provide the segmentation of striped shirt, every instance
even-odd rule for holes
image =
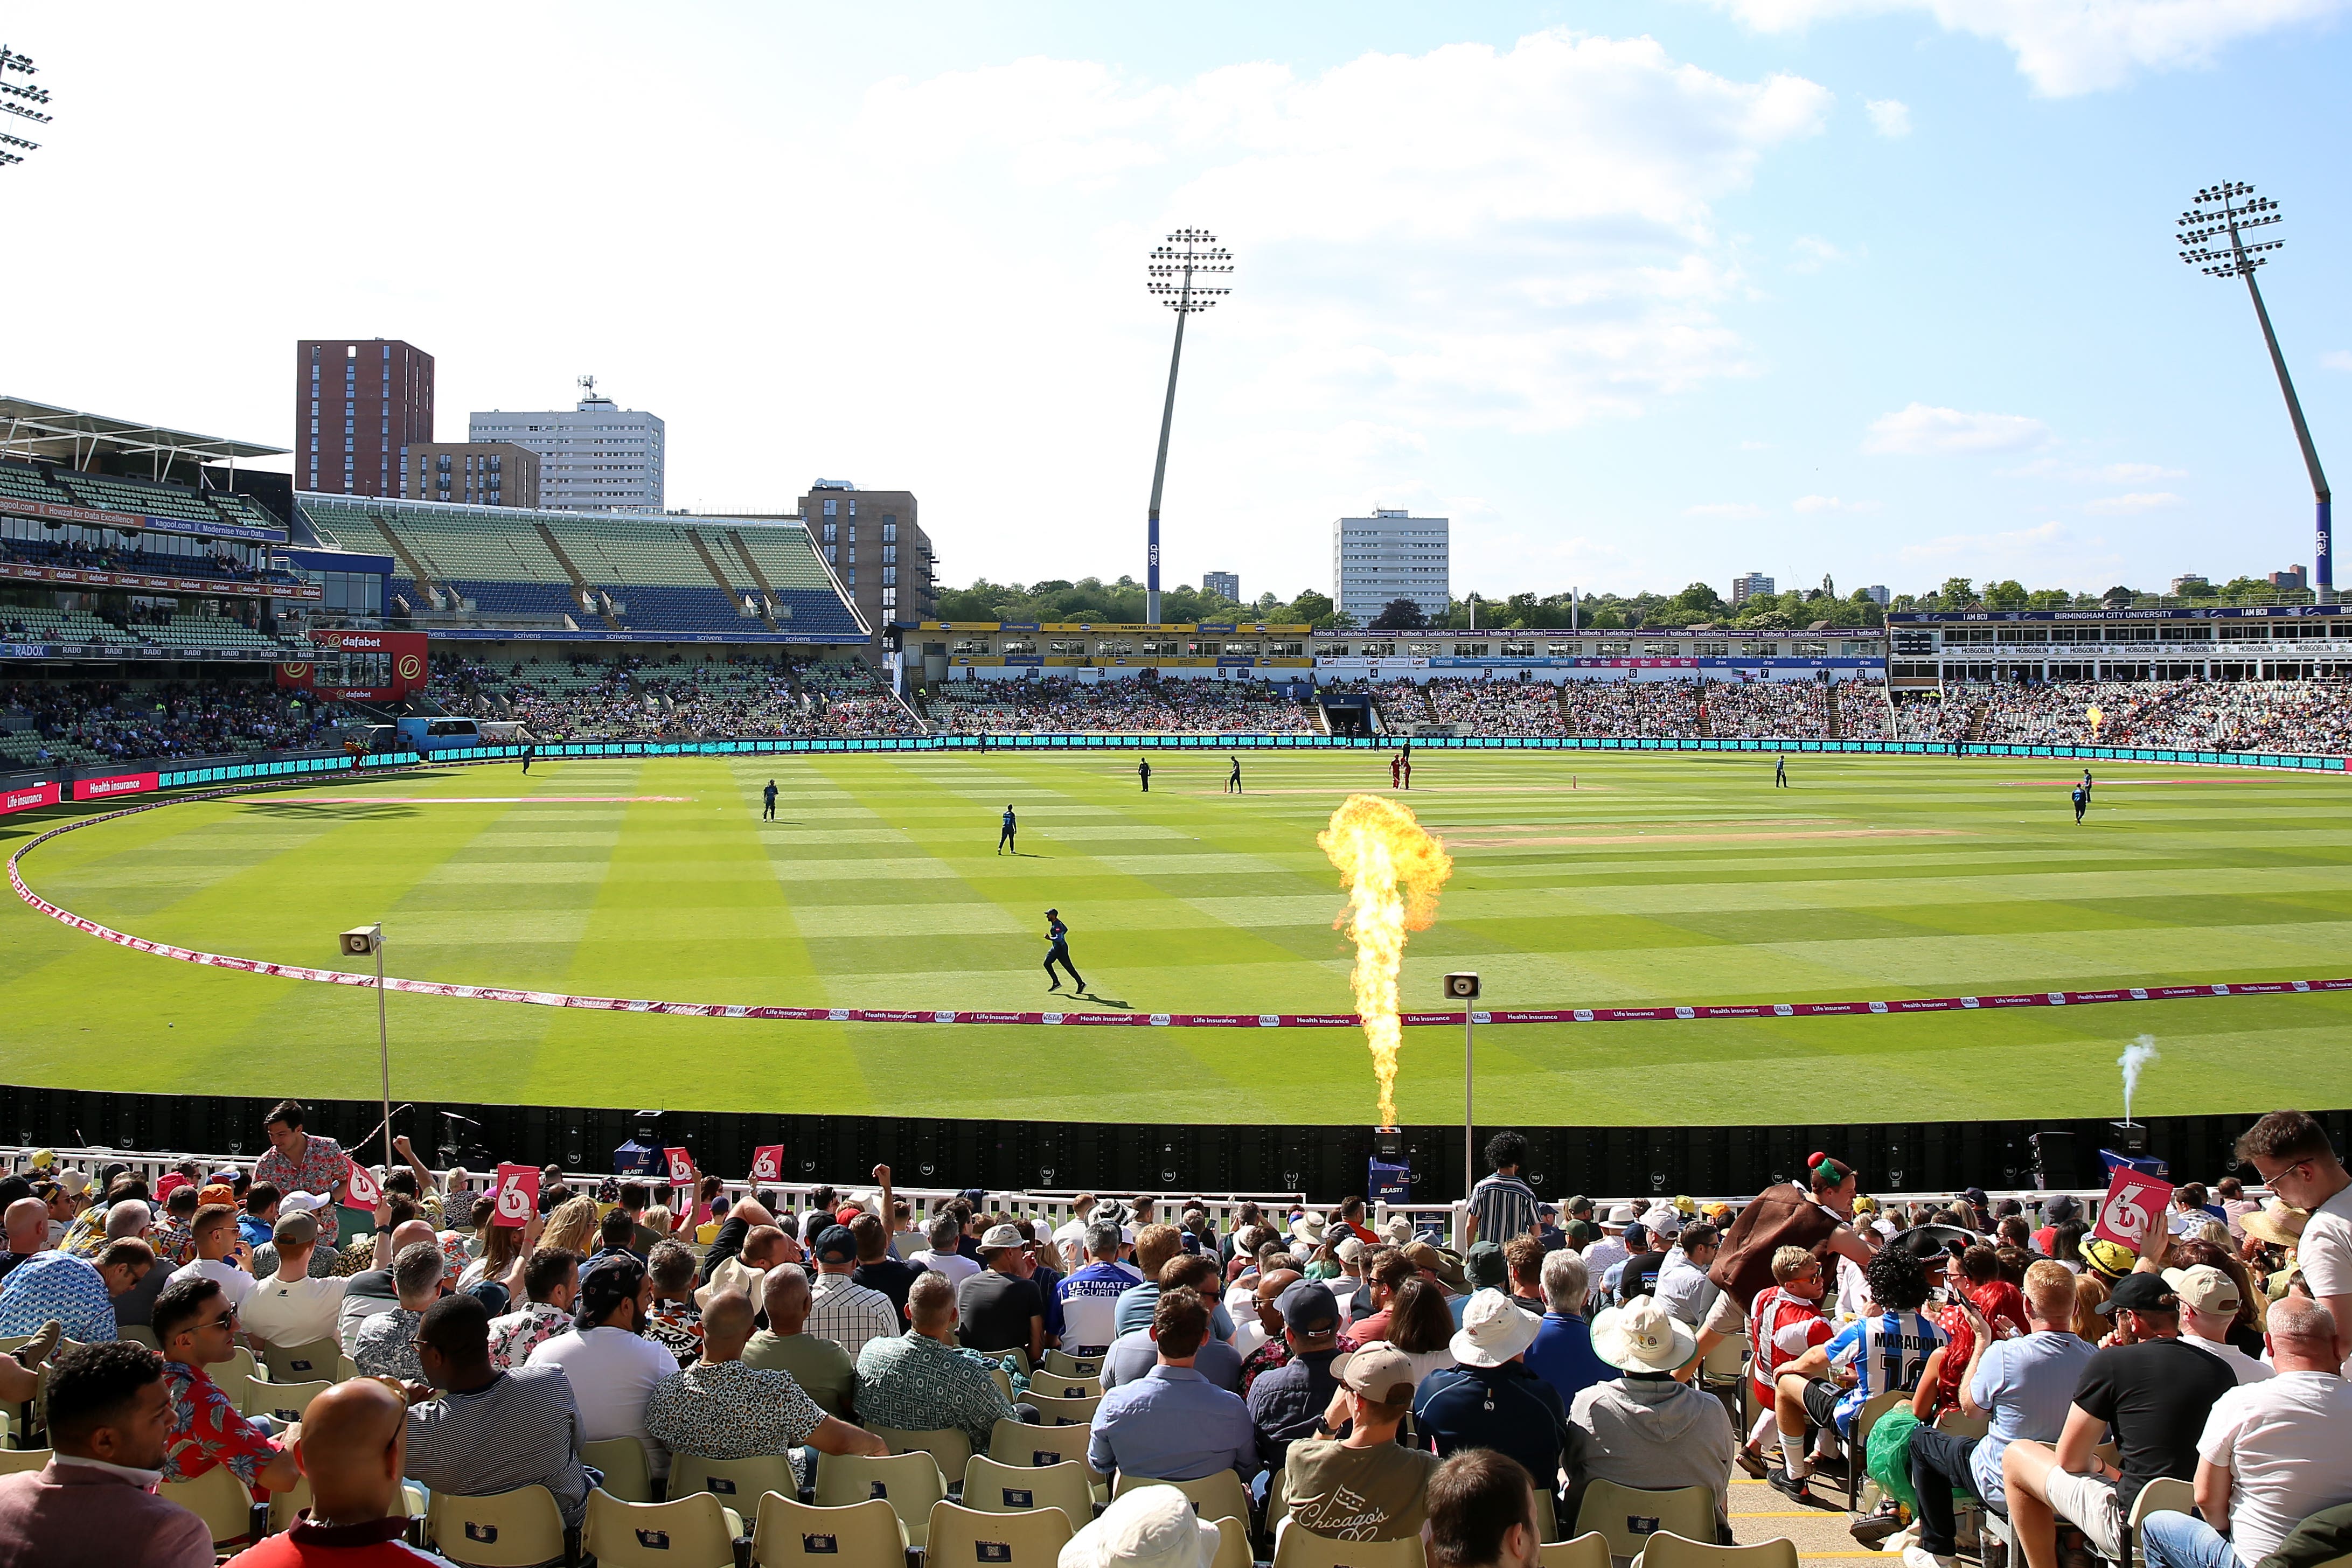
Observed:
[[[474,1391],[456,1392],[408,1409],[406,1475],[427,1488],[468,1495],[488,1495],[534,1484],[549,1489],[567,1526],[583,1523],[590,1484],[580,1459],[583,1427],[569,1379],[559,1366],[541,1364],[518,1367]]]
[[[898,1314],[887,1294],[855,1283],[847,1275],[817,1274],[811,1282],[812,1303],[804,1332],[839,1343],[854,1362],[867,1343],[876,1338],[894,1336],[898,1333]]]
[[[1536,1227],[1540,1202],[1529,1186],[1517,1176],[1496,1173],[1476,1183],[1470,1199],[1471,1211],[1477,1220],[1476,1238],[1499,1246],[1523,1232],[1532,1232]]]

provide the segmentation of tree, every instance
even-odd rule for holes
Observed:
[[[2137,596],[2137,591],[2127,586],[2116,585],[2109,588],[2101,597],[2103,602],[2111,605],[2128,606]]]
[[[1946,580],[1937,594],[1943,609],[1949,611],[1966,610],[1977,601],[1971,579],[1954,577]]]
[[[1318,591],[1308,590],[1303,591],[1287,606],[1271,612],[1268,618],[1281,623],[1302,623],[1317,627],[1326,627],[1333,623],[1335,608],[1331,600]]]
[[[1376,631],[1415,631],[1426,629],[1429,624],[1428,618],[1417,603],[1411,599],[1400,598],[1387,603],[1371,622],[1370,629]]]
[[[2002,611],[2015,611],[2026,609],[2028,601],[2027,591],[2017,580],[2010,580],[1990,584],[1985,591],[1984,601],[1988,609]]]
[[[2046,589],[2032,591],[2028,597],[2026,608],[2036,610],[2056,610],[2068,608],[2073,604],[2074,596],[2068,591],[2061,589]]]

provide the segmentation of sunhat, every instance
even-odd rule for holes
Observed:
[[[1654,1296],[1640,1296],[1622,1307],[1606,1310],[1596,1318],[1590,1331],[1593,1351],[1604,1363],[1628,1372],[1670,1372],[1686,1364],[1696,1353],[1696,1333],[1671,1314]]]
[[[1488,1368],[1502,1366],[1534,1343],[1541,1320],[1521,1309],[1500,1291],[1489,1288],[1475,1292],[1465,1306],[1462,1329],[1451,1337],[1450,1348],[1457,1363],[1465,1366]]]

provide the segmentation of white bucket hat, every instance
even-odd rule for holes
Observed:
[[[1652,1296],[1641,1296],[1622,1307],[1605,1310],[1595,1319],[1590,1333],[1594,1352],[1605,1364],[1631,1372],[1669,1372],[1685,1365],[1696,1352],[1696,1335]]]
[[[1102,1514],[1081,1528],[1061,1549],[1056,1568],[1212,1568],[1222,1539],[1216,1526],[1198,1517],[1190,1498],[1172,1485],[1150,1485],[1139,1488],[1112,1501]]]
[[[1636,1209],[1631,1202],[1615,1204],[1609,1209],[1601,1222],[1603,1230],[1613,1229],[1622,1231],[1625,1227],[1635,1222],[1638,1217]]]
[[[1289,1234],[1295,1239],[1319,1246],[1325,1236],[1326,1221],[1319,1216],[1310,1214],[1293,1219],[1289,1228]]]
[[[1475,1291],[1465,1308],[1462,1329],[1451,1338],[1450,1349],[1460,1365],[1488,1368],[1504,1365],[1533,1343],[1542,1320],[1522,1310],[1499,1290],[1488,1288]]]

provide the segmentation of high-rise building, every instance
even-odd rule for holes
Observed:
[[[1869,585],[1863,591],[1868,599],[1883,609],[1889,605],[1891,599],[1890,591],[1885,585]]]
[[[2308,588],[2308,571],[2305,566],[2299,564],[2268,574],[2267,580],[2275,591],[2301,591]]]
[[[403,340],[304,340],[298,342],[295,487],[310,491],[398,497],[404,448],[435,439],[434,357]]]
[[[534,452],[510,442],[483,443],[422,443],[408,447],[403,454],[400,495],[404,498],[468,505],[534,508],[539,506],[540,460]]]
[[[619,408],[612,400],[596,392],[593,377],[583,377],[583,394],[572,411],[474,412],[468,417],[468,441],[474,444],[508,442],[535,452],[540,461],[540,505],[548,509],[658,513],[664,510],[666,426],[658,415]]]
[[[1449,610],[1450,522],[1444,517],[1413,517],[1405,509],[1376,509],[1370,517],[1341,517],[1333,526],[1333,598],[1338,609],[1368,626],[1391,601],[1408,598],[1431,618],[1441,617]]]
[[[816,479],[798,502],[798,512],[818,550],[837,575],[861,616],[876,631],[891,622],[933,619],[937,616],[936,559],[929,538],[919,525],[917,498],[910,492],[864,490],[848,481]],[[757,517],[763,514],[708,513],[713,516]]]
[[[1240,580],[1237,573],[1222,571],[1205,571],[1202,576],[1202,591],[1213,593],[1236,602],[1240,601]]]
[[[1732,602],[1735,607],[1745,602],[1753,596],[1776,593],[1775,580],[1758,571],[1752,571],[1733,580],[1732,587]]]

